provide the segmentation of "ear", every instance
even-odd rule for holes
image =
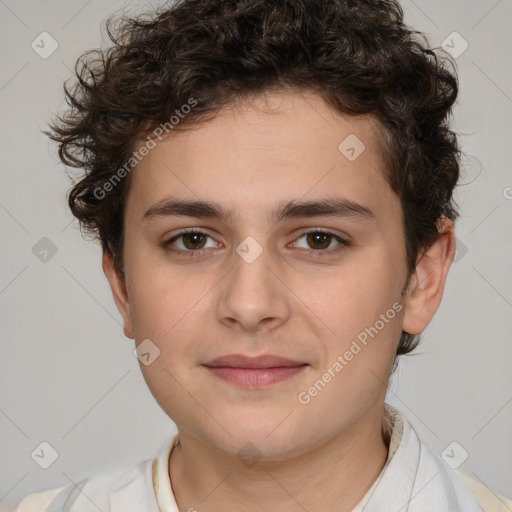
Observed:
[[[415,271],[411,277],[405,300],[405,310],[402,327],[405,332],[412,334],[419,334],[426,328],[437,310],[441,301],[448,271],[455,255],[456,247],[454,225],[452,221],[443,217],[438,220],[437,228],[439,234],[438,238],[428,250],[422,252],[417,259]]]
[[[123,318],[124,324],[124,332],[125,336],[131,339],[134,339],[133,328],[131,317],[130,307],[125,282],[115,269],[112,257],[104,249],[102,259],[102,268],[109,282],[115,303]]]

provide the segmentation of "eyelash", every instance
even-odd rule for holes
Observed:
[[[301,233],[297,239],[294,242],[311,233],[328,235],[335,239],[340,244],[334,249],[309,249],[316,257],[319,255],[321,256],[325,254],[330,255],[341,252],[351,245],[348,240],[342,238],[338,235],[328,230],[322,229],[312,229]],[[162,244],[163,248],[167,251],[172,252],[178,255],[182,255],[191,257],[200,256],[209,249],[188,250],[186,251],[172,248],[171,244],[186,234],[195,233],[201,234],[213,239],[207,232],[196,228],[187,229],[182,231],[167,241]]]

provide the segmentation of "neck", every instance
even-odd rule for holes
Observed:
[[[250,467],[243,467],[237,457],[221,453],[193,436],[180,432],[180,441],[173,451],[170,459],[169,470],[174,494],[180,511],[198,510],[202,512],[217,512],[221,510],[237,510],[243,512],[266,510],[279,510],[285,512],[312,512],[330,510],[349,512],[358,504],[381,472],[387,458],[389,441],[382,433],[382,409],[370,410],[354,424],[314,449],[290,460],[280,461],[266,461],[262,459]]]

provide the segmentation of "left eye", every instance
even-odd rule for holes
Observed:
[[[323,231],[311,231],[301,235],[297,240],[302,240],[300,239],[305,238],[306,242],[309,247],[302,247],[300,248],[312,249],[317,251],[321,251],[332,248],[333,241],[336,247],[340,245],[344,246],[348,245],[348,242],[340,237],[329,232]],[[293,245],[297,247],[298,245],[296,241]]]

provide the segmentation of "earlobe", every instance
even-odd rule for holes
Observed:
[[[405,310],[402,328],[406,332],[413,334],[420,334],[428,325],[438,308],[441,301],[448,271],[455,255],[455,239],[454,226],[451,220],[442,217],[438,222],[438,238],[429,249],[422,252],[417,259],[416,268],[411,278],[405,300]]]
[[[133,327],[131,318],[131,314],[125,282],[118,273],[115,268],[112,257],[104,249],[102,259],[102,267],[105,274],[110,285],[114,300],[117,307],[123,318],[124,326],[124,332],[125,336],[134,340]]]

